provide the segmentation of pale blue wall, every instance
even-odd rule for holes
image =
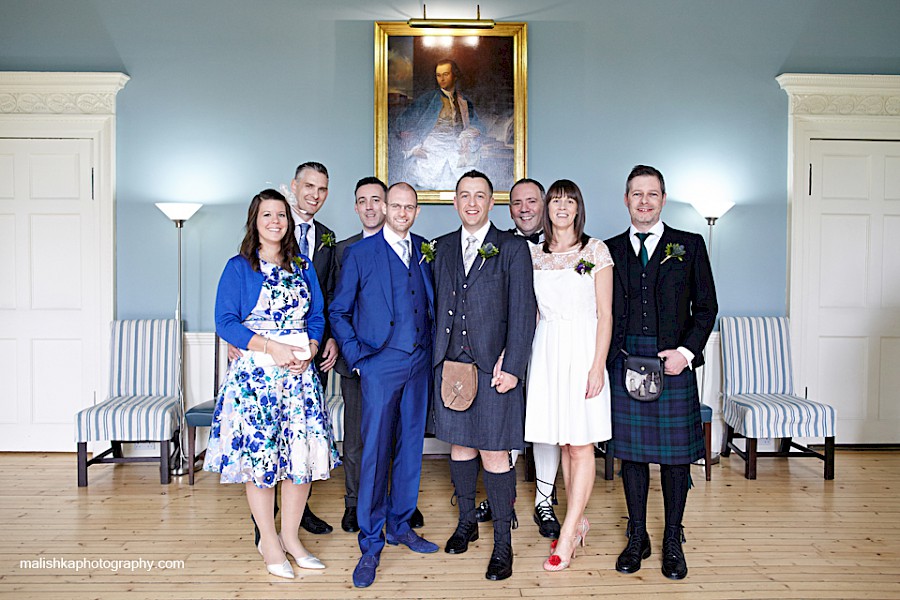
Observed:
[[[320,160],[331,170],[331,196],[319,216],[343,237],[359,226],[350,208],[353,182],[373,169],[373,20],[400,20],[421,15],[421,3],[405,1],[197,0],[0,0],[0,70],[79,71],[121,71],[133,78],[118,96],[117,308],[120,318],[169,316],[175,304],[175,232],[152,202],[198,200],[207,204],[185,227],[185,315],[190,330],[212,330],[215,288],[222,265],[239,244],[246,204],[268,182],[287,182],[299,161]],[[624,177],[635,162],[654,164],[667,175],[670,198],[664,219],[673,226],[706,233],[706,224],[689,206],[676,204],[695,179],[724,180],[737,206],[716,226],[714,263],[722,314],[785,314],[786,306],[787,201],[786,197],[787,99],[773,78],[784,72],[900,74],[900,1],[791,0],[574,0],[570,1],[505,0],[482,3],[483,17],[529,22],[529,174],[547,183],[564,176],[580,183],[588,201],[588,231],[602,238],[624,230],[628,218],[621,202]],[[430,237],[456,227],[458,220],[450,207],[425,207],[415,230]],[[429,16],[473,17],[473,2],[428,2]],[[494,222],[509,224],[505,207],[497,207]]]

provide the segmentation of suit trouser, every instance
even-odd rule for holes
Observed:
[[[354,375],[340,378],[341,391],[344,402],[344,427],[343,454],[342,459],[345,476],[345,507],[356,507],[359,493],[360,463],[362,452],[362,440],[360,427],[362,419],[361,383],[358,377]]]
[[[417,348],[411,355],[388,347],[365,359],[360,366],[362,397],[361,431],[363,444],[357,510],[358,523],[360,527],[359,544],[363,554],[378,555],[385,543],[383,530],[386,524],[387,533],[398,538],[409,530],[409,520],[416,508],[420,481],[426,412],[431,379],[431,354],[427,349]]]

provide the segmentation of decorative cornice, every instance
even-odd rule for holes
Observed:
[[[781,87],[790,95],[790,113],[800,115],[813,115],[895,117],[900,116],[900,76],[783,74],[776,78]]]
[[[54,73],[32,72],[0,72],[0,114],[71,114],[114,115],[116,95],[124,86],[130,78],[122,73]]]

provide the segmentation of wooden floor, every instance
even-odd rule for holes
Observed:
[[[900,598],[900,452],[847,451],[838,449],[835,481],[823,481],[821,461],[770,459],[760,462],[758,481],[744,480],[741,460],[732,456],[713,468],[713,480],[707,483],[696,466],[685,519],[689,576],[679,583],[666,580],[659,571],[662,509],[657,470],[653,469],[648,524],[654,552],[637,575],[621,575],[614,570],[615,559],[624,545],[625,511],[620,480],[602,480],[602,464],[587,514],[592,524],[587,547],[567,572],[548,574],[540,569],[549,547],[530,519],[533,487],[521,478],[518,486],[520,526],[514,533],[515,576],[503,582],[488,582],[483,575],[491,549],[491,525],[481,524],[481,537],[464,556],[414,554],[401,547],[386,547],[374,586],[366,590],[353,589],[350,576],[358,558],[357,538],[338,529],[343,509],[343,471],[337,468],[334,479],[316,484],[311,504],[315,512],[335,526],[336,532],[322,537],[305,534],[304,543],[329,566],[324,572],[299,571],[304,577],[291,581],[269,577],[255,549],[242,486],[218,484],[215,476],[202,472],[192,488],[182,476],[166,487],[159,484],[157,468],[151,464],[99,465],[89,468],[90,487],[77,488],[75,454],[0,454],[0,475],[7,483],[0,497],[0,597],[21,599],[146,598],[480,598],[667,597],[697,600],[723,598]],[[427,523],[421,533],[442,546],[456,522],[446,461],[425,460],[420,505]],[[129,570],[125,564],[114,573],[108,564],[88,564],[76,570],[76,561],[183,561],[183,567]]]

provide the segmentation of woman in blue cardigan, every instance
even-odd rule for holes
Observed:
[[[312,481],[326,479],[339,460],[318,374],[312,364],[324,329],[323,298],[311,261],[299,253],[290,208],[283,194],[269,188],[254,196],[249,208],[245,235],[238,255],[229,259],[218,285],[215,314],[217,334],[245,353],[230,365],[216,403],[204,470],[221,473],[221,483],[245,483],[249,506],[261,533],[258,549],[272,575],[289,578],[295,577],[285,554],[290,554],[301,568],[321,569],[325,566],[304,548],[298,537],[298,529]],[[282,480],[282,535],[277,535],[274,518],[275,485]]]

